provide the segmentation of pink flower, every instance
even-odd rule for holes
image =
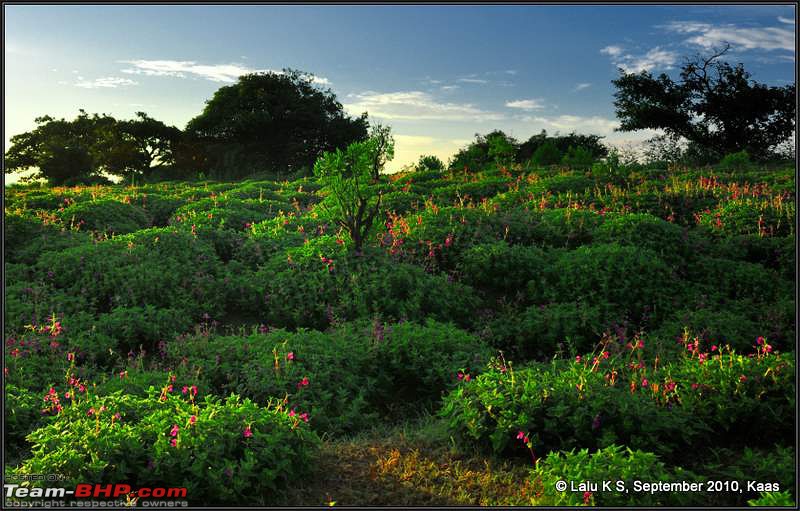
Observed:
[[[464,377],[464,375],[460,370],[457,375],[457,378],[458,380],[462,380]]]
[[[173,447],[177,447],[177,440],[178,439],[174,438],[170,440],[170,445]]]
[[[642,349],[645,346],[643,340],[640,340],[638,344],[638,348]]]
[[[172,392],[173,390],[173,386],[171,383],[169,386],[168,384],[167,390],[168,392]]]
[[[196,416],[194,415],[192,415],[189,420],[190,424],[195,424],[196,422]]]
[[[298,388],[304,387],[309,385],[309,381],[307,377],[303,377],[303,378],[297,385]]]
[[[719,348],[715,345],[712,345],[711,347],[711,351],[715,351]]]
[[[69,361],[73,361],[75,356],[74,353],[68,353],[67,356],[67,360]]]
[[[756,339],[758,345],[762,345],[765,341],[764,337],[762,336],[757,337],[757,341]]]
[[[305,422],[308,422],[309,418],[307,413],[305,412],[303,412],[303,413],[299,415],[300,419],[301,419]]]
[[[691,386],[692,389],[695,390],[698,388],[699,388],[699,384],[695,383],[692,383]]]
[[[586,491],[583,495],[583,500],[584,504],[588,504],[592,495],[592,492]]]
[[[647,387],[649,384],[648,380],[646,378],[642,380],[641,385],[643,387]]]
[[[175,437],[178,435],[180,427],[176,424],[175,423],[170,431],[170,435],[174,437]]]
[[[519,440],[523,439],[525,437],[525,433],[521,431],[519,431],[516,438]]]
[[[87,411],[87,415],[90,416],[91,416],[95,414],[95,410],[93,407]]]
[[[294,353],[292,352],[288,352],[286,356],[286,359],[290,361],[294,360]]]
[[[70,399],[71,394],[69,393],[71,392],[65,392],[64,398],[65,397],[66,399]]]
[[[244,429],[243,434],[243,435],[245,438],[249,438],[253,436],[250,426],[248,426]]]
[[[578,354],[575,358],[576,363],[580,363],[581,361],[581,356],[579,355]]]
[[[114,418],[117,420],[121,420],[121,415],[118,411],[116,414],[115,412]]]
[[[602,355],[604,359],[608,359],[609,357],[609,353],[608,351],[604,351],[603,353],[602,351]]]
[[[84,384],[80,384],[79,387],[79,392],[81,392],[82,393],[86,391],[86,388]]]
[[[182,394],[186,395],[188,392],[188,386],[185,386],[185,384],[182,388]]]
[[[747,379],[745,375],[741,375],[739,379],[741,383],[742,382],[745,382]]]
[[[290,417],[294,417],[296,414],[294,407],[292,410],[291,409],[288,415]]]
[[[191,392],[193,396],[196,396],[198,392],[198,389],[196,385],[192,385],[190,388]]]
[[[767,353],[771,353],[773,349],[771,345],[770,344],[766,344],[764,348]]]

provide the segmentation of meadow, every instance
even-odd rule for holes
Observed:
[[[424,168],[383,177],[372,187],[382,193],[382,209],[360,252],[330,216],[331,197],[317,179],[168,182],[137,185],[73,186],[19,185],[5,189],[5,466],[7,474],[62,474],[74,482],[186,487],[191,505],[489,505],[698,506],[795,505],[795,176],[793,167],[651,168],[608,161],[585,167],[512,165],[453,172]],[[588,487],[558,491],[556,481],[624,480],[628,492]],[[635,482],[699,482],[701,491],[633,491]]]

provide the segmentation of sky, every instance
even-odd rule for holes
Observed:
[[[33,129],[38,116],[73,119],[80,109],[130,119],[138,110],[181,129],[200,111],[218,88],[234,83],[239,75],[251,72],[294,68],[313,74],[318,85],[331,88],[348,113],[368,112],[371,121],[391,126],[396,142],[395,158],[387,167],[393,172],[429,153],[446,160],[480,134],[500,129],[522,141],[541,131],[603,135],[607,144],[628,148],[652,136],[653,132],[616,133],[612,80],[621,72],[648,71],[676,76],[684,59],[730,43],[729,62],[742,62],[757,81],[771,85],[795,83],[795,5],[547,5],[316,5],[294,6],[262,5],[215,6],[209,5],[4,5],[4,143],[7,151],[11,136]]]

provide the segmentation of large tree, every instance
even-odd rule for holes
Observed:
[[[345,114],[341,105],[330,90],[318,88],[310,74],[288,69],[279,73],[273,72],[243,75],[236,84],[220,88],[206,105],[202,113],[187,124],[187,133],[203,143],[206,153],[203,159],[213,172],[235,177],[258,171],[272,171],[278,174],[295,172],[304,168],[310,173],[317,158],[324,152],[347,147],[350,143],[366,139],[368,125],[365,114],[354,119]]]
[[[35,119],[37,126],[34,130],[11,137],[11,146],[5,156],[5,173],[35,169],[39,171],[31,177],[43,177],[53,184],[64,184],[96,181],[102,172],[123,177],[146,176],[158,167],[173,163],[173,147],[180,138],[181,132],[176,128],[167,126],[141,112],[132,120],[119,121],[108,115],[89,114],[81,109],[79,115],[71,121],[45,116]]]
[[[637,74],[620,70],[620,77],[612,82],[617,88],[614,102],[620,123],[619,131],[631,131],[645,129],[660,129],[672,136],[681,137],[722,157],[726,154],[746,150],[752,157],[763,158],[770,156],[770,149],[788,139],[794,131],[795,103],[795,85],[769,86],[753,81],[740,63],[734,67],[719,59],[729,50],[728,46],[707,57],[698,56],[684,62],[677,82],[664,73],[655,78],[647,70]]]
[[[136,119],[117,121],[99,133],[101,148],[98,154],[99,163],[108,173],[128,178],[136,176],[145,177],[151,174],[157,169],[175,163],[175,148],[180,141],[182,134],[179,129],[152,118],[143,112],[136,112]]]
[[[114,125],[115,120],[108,116],[95,114],[91,116],[81,109],[80,114],[72,121],[45,116],[34,119],[37,125],[32,131],[16,135],[11,138],[11,146],[4,156],[4,172],[9,173],[34,169],[38,171],[31,178],[45,178],[52,184],[57,185],[90,181],[97,176],[100,170],[97,164],[96,157],[99,148],[98,133]]]

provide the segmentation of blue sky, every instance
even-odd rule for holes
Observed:
[[[240,73],[289,67],[313,73],[319,82],[331,88],[350,113],[369,112],[372,120],[392,126],[396,141],[396,158],[390,167],[393,171],[427,153],[446,159],[478,134],[500,128],[522,140],[542,130],[602,134],[610,144],[625,146],[647,138],[653,133],[616,133],[611,80],[618,76],[618,70],[676,73],[684,57],[731,42],[730,61],[743,62],[756,80],[776,86],[794,82],[795,6],[762,6],[539,6],[535,5],[499,6],[274,6],[266,5],[232,6],[5,6],[5,148],[12,135],[34,128],[34,118],[45,114],[73,119],[79,108],[126,118],[141,110],[180,129],[199,112],[217,88],[234,82]]]

